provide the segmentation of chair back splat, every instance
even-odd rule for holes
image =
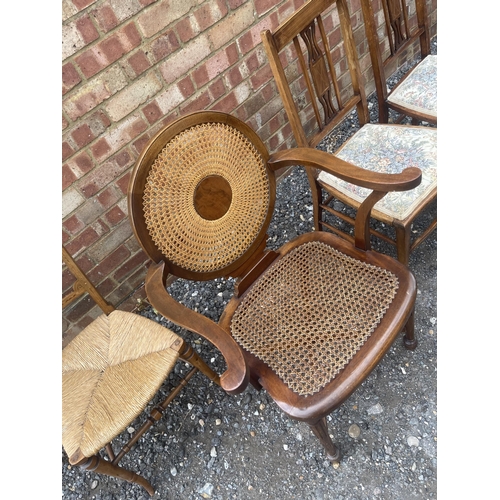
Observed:
[[[344,0],[321,0],[307,2],[285,21],[272,33],[268,30],[262,31],[262,38],[279,92],[285,104],[285,108],[298,146],[315,146],[337,126],[353,109],[357,110],[361,125],[370,121],[364,88],[361,84],[361,76],[347,6]],[[346,42],[344,47],[343,66],[347,66],[348,74],[338,75],[335,69],[337,61],[333,59],[329,38],[333,33],[326,33],[324,17],[331,26],[332,18],[332,7],[336,3],[340,24],[334,32],[336,40],[341,36]],[[280,53],[292,44],[295,58],[285,69],[280,60]],[[340,78],[350,80],[349,88],[345,88],[340,86]],[[300,76],[289,85],[287,74]],[[296,103],[306,103],[298,111]],[[289,109],[297,110],[290,114]],[[292,88],[297,92],[292,94]],[[324,15],[325,10],[329,16]]]
[[[387,173],[401,172],[407,166],[417,166],[423,173],[423,181],[416,189],[403,193],[392,193],[376,203],[370,213],[374,223],[366,230],[369,243],[368,234],[394,246],[399,260],[408,265],[410,253],[421,244],[437,225],[435,216],[415,237],[411,230],[413,224],[425,209],[435,201],[437,196],[437,133],[436,128],[369,123],[369,113],[346,0],[310,0],[296,11],[272,32],[264,29],[261,35],[271,69],[296,141],[299,146],[322,149],[326,141],[339,133],[339,126],[349,119],[357,117],[360,128],[333,154],[344,161],[374,172]],[[315,228],[331,231],[354,243],[355,219],[352,215],[369,195],[370,191],[315,169],[308,169],[308,177],[312,192]],[[390,232],[385,226],[393,227]]]
[[[219,385],[219,376],[178,335],[154,321],[134,313],[117,310],[107,302],[77,264],[64,246],[62,250],[63,261],[75,279],[72,290],[62,299],[63,310],[71,306],[78,299],[87,293],[104,312],[84,329],[62,350],[62,443],[71,465],[78,465],[83,469],[118,478],[142,486],[150,495],[154,495],[154,488],[148,480],[132,471],[119,466],[119,462],[138,440],[160,418],[170,403],[198,370]],[[116,454],[110,442],[124,431],[144,410],[158,392],[179,359],[190,363],[193,367],[170,392],[164,400],[153,408],[148,418]],[[107,459],[100,455],[105,450]]]
[[[342,403],[368,375],[406,325],[405,346],[414,348],[413,313],[416,291],[414,278],[408,268],[393,258],[369,250],[365,226],[373,205],[388,193],[414,189],[422,180],[420,169],[408,168],[398,174],[382,174],[365,170],[327,153],[307,147],[292,149],[269,155],[263,142],[247,124],[225,113],[208,111],[189,114],[169,124],[152,139],[138,159],[130,180],[128,193],[129,215],[135,234],[143,248],[155,263],[148,269],[145,284],[148,299],[157,311],[171,321],[206,338],[220,350],[228,366],[220,379],[222,387],[229,393],[242,392],[250,382],[258,389],[264,388],[288,416],[307,423],[324,446],[330,461],[337,463],[341,454],[328,435],[325,417]],[[267,249],[267,233],[276,197],[276,171],[299,163],[309,170],[320,170],[373,191],[358,212],[354,245],[326,231],[315,231],[300,235],[277,250]],[[200,281],[222,277],[236,278],[235,291],[217,323],[175,300],[165,286],[171,276]]]

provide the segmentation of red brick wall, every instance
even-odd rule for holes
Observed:
[[[133,236],[127,217],[126,192],[129,178],[134,162],[148,140],[167,123],[179,116],[195,110],[212,109],[231,113],[252,125],[271,151],[295,144],[262,47],[260,33],[265,28],[273,29],[305,1],[298,0],[63,0],[62,59],[62,129],[62,241],[79,264],[110,302],[118,305],[140,287],[145,275],[147,259]],[[373,90],[369,61],[359,0],[348,0],[368,93]],[[63,314],[68,330],[65,342],[97,315],[87,302]],[[436,1],[430,0],[431,36],[436,33]],[[67,289],[72,279],[63,273],[63,289]]]

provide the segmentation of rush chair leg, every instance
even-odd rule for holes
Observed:
[[[184,343],[183,350],[179,352],[179,357],[188,363],[195,367],[202,373],[219,386],[221,386],[220,382],[220,378],[218,374],[214,372],[194,350],[190,345]]]
[[[148,493],[152,496],[154,495],[154,489],[150,483],[143,477],[131,471],[113,464],[98,455],[93,456],[85,459],[77,464],[81,468],[84,470],[90,471],[122,479],[128,482],[137,484],[145,488]]]
[[[339,448],[335,445],[330,437],[325,416],[314,423],[308,422],[307,423],[316,437],[317,437],[325,449],[327,454],[327,458],[331,461],[334,466],[338,465],[340,462],[340,452]]]
[[[151,484],[143,477],[133,472],[118,466],[120,461],[132,448],[136,443],[149,429],[155,423],[159,420],[170,403],[180,392],[186,386],[189,381],[198,371],[198,367],[194,366],[191,369],[160,405],[155,406],[152,410],[150,415],[145,422],[122,448],[116,457],[110,444],[106,445],[106,450],[110,458],[110,462],[96,455],[77,463],[82,469],[122,479],[132,483],[136,483],[145,488],[148,493],[153,496],[155,491]],[[203,361],[200,360],[199,366],[203,366]],[[192,357],[197,358],[196,352]],[[190,352],[188,347],[185,352]]]

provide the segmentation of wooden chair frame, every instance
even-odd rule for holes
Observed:
[[[410,116],[414,124],[423,121],[437,125],[437,117],[422,111],[417,111],[405,106],[391,102],[387,99],[405,80],[410,75],[409,70],[390,91],[387,87],[387,80],[402,64],[401,60],[413,46],[418,45],[421,61],[431,53],[426,0],[415,0],[417,25],[412,31],[410,27],[408,9],[405,0],[381,0],[384,16],[384,35],[381,42],[375,19],[372,0],[361,0],[366,35],[368,43],[378,99],[379,107],[379,123],[389,123],[389,108],[399,113],[395,123],[400,123],[406,116]],[[383,60],[382,53],[384,41],[388,44],[388,56]]]
[[[119,466],[119,462],[133,447],[137,442],[149,429],[152,425],[161,418],[170,403],[180,392],[194,375],[199,371],[215,383],[220,386],[220,378],[180,336],[173,346],[178,352],[179,358],[193,366],[170,392],[165,399],[154,407],[145,421],[134,433],[118,452],[114,450],[111,442],[105,445],[106,459],[99,453],[93,456],[85,457],[72,465],[77,465],[82,469],[118,478],[141,486],[153,497],[155,488],[145,478],[134,472]],[[71,291],[63,297],[62,306],[64,310],[84,295],[88,294],[107,316],[116,309],[105,299],[77,264],[66,248],[62,246],[62,258],[68,269],[75,278]],[[136,313],[130,312],[131,315]]]
[[[230,393],[239,393],[245,389],[249,381],[258,389],[265,388],[282,410],[292,418],[306,422],[325,448],[328,457],[334,464],[340,460],[340,453],[328,434],[326,416],[345,401],[377,364],[400,332],[405,328],[404,345],[413,350],[417,344],[414,333],[414,307],[416,288],[413,276],[407,267],[390,257],[370,250],[370,240],[367,225],[373,205],[388,192],[412,189],[421,182],[420,169],[409,168],[398,174],[381,174],[364,170],[327,153],[307,147],[283,151],[269,156],[263,143],[250,127],[234,117],[220,112],[208,111],[193,113],[180,118],[168,125],[153,138],[138,159],[130,180],[128,194],[130,220],[138,241],[154,262],[148,270],[145,286],[148,299],[158,312],[179,326],[203,336],[220,350],[227,362],[227,369],[220,379],[223,389]],[[370,338],[347,366],[320,391],[309,397],[300,396],[288,387],[272,369],[236,342],[231,333],[231,320],[245,298],[252,290],[256,282],[293,250],[308,242],[322,242],[357,261],[390,270],[398,276],[400,288],[394,302]],[[162,250],[163,242],[171,239],[167,230],[159,238],[157,228],[152,226],[151,214],[146,218],[146,185],[154,194],[154,211],[163,221],[169,214],[163,200],[171,200],[180,191],[176,185],[169,188],[153,182],[159,169],[163,178],[175,176],[171,169],[179,168],[184,173],[192,168],[184,168],[177,156],[170,164],[166,149],[171,140],[176,145],[170,150],[176,153],[182,143],[190,152],[195,148],[183,138],[174,142],[178,134],[213,126],[226,124],[243,134],[260,154],[265,166],[267,181],[270,188],[267,216],[255,237],[234,259],[233,263],[221,265],[217,270],[197,271],[189,270],[178,257]],[[267,249],[267,230],[275,200],[276,172],[297,164],[305,165],[306,170],[320,169],[373,190],[360,207],[356,215],[354,244],[350,243],[328,232],[314,231],[299,236],[276,251]],[[166,289],[166,284],[176,277],[200,281],[221,277],[236,278],[235,292],[218,323],[178,302]],[[188,223],[182,228],[186,245],[198,256],[198,236]],[[217,205],[219,191],[212,189],[210,196],[213,206]],[[214,140],[209,158],[218,158],[217,145]],[[214,175],[207,173],[205,178],[199,177],[198,186]],[[190,194],[183,191],[180,199],[190,201]],[[198,166],[207,164],[201,159],[194,169],[198,175]],[[230,208],[238,211],[238,201]],[[186,161],[191,162],[194,155],[190,154]],[[303,330],[302,335],[307,337],[310,333]],[[206,246],[212,248],[211,239]],[[181,256],[184,249],[178,248]],[[213,237],[207,232],[207,238]]]
[[[311,0],[301,7],[271,33],[268,29],[261,33],[263,44],[296,141],[298,146],[314,148],[328,135],[345,120],[348,114],[355,108],[361,128],[370,121],[369,112],[360,69],[346,0]],[[396,247],[397,257],[403,264],[408,264],[410,253],[418,247],[437,226],[436,218],[416,237],[412,236],[411,228],[415,220],[437,198],[437,190],[433,190],[404,220],[390,217],[374,208],[372,218],[395,228],[395,239],[388,235],[386,231],[370,227],[370,234]],[[318,181],[319,170],[307,170],[312,193],[314,216],[314,224],[317,229],[327,229],[352,242],[352,235],[325,220],[324,214],[328,213],[354,227],[354,218],[332,206],[335,199],[355,209],[360,208],[357,201],[325,183]],[[351,84],[351,96],[346,99],[341,99],[341,90],[333,65],[332,52],[324,26],[323,16],[330,13],[336,5]],[[305,87],[313,108],[315,120],[313,124],[304,117],[304,110],[298,110],[298,99],[292,92],[284,62],[286,49],[293,44],[306,83]],[[303,45],[308,56],[306,61]]]
[[[342,122],[355,107],[361,126],[370,121],[365,92],[361,77],[346,0],[314,0],[306,3],[271,33],[270,30],[264,30],[261,35],[271,69],[275,77],[275,82],[283,101],[294,136],[299,147],[315,147]],[[315,124],[308,127],[318,131],[308,134],[300,118],[295,99],[287,82],[286,72],[280,60],[280,54],[291,42],[293,43],[314,111]],[[330,47],[321,14],[335,5],[337,5],[343,39],[347,41],[344,45],[352,87],[352,94],[345,102],[342,97],[331,51],[323,48]],[[309,56],[307,62],[301,44],[306,46]],[[323,47],[319,46],[316,27],[317,25]],[[333,85],[334,94],[330,91]]]

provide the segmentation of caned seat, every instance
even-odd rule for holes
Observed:
[[[398,290],[398,277],[386,269],[357,260],[320,241],[312,240],[303,243],[287,253],[256,280],[252,288],[240,302],[232,317],[230,324],[231,334],[241,346],[272,369],[289,389],[301,396],[308,396],[319,392],[339,374],[369,338],[390,306]]]
[[[200,371],[220,386],[219,377],[178,335],[154,321],[133,312],[116,310],[101,294],[89,280],[67,250],[62,247],[63,260],[74,279],[69,292],[63,296],[63,310],[73,307],[82,296],[88,295],[104,313],[99,316],[80,332],[62,351],[62,444],[71,465],[78,465],[83,469],[115,477],[140,485],[152,496],[155,488],[143,477],[118,465],[122,458],[131,450],[133,446],[162,415],[169,404],[195,374]],[[111,443],[142,413],[157,394],[179,359],[190,363],[192,367],[163,400],[152,409],[149,416],[120,449],[116,454]],[[107,457],[101,456],[102,449],[106,451]]]
[[[411,190],[420,184],[422,176],[419,168],[408,168],[396,174],[370,172],[322,151],[310,148],[285,150],[270,156],[263,142],[247,124],[225,113],[208,111],[189,114],[167,125],[147,145],[138,160],[131,176],[128,193],[129,214],[134,233],[144,249],[155,263],[149,268],[145,283],[148,299],[158,312],[176,324],[203,336],[220,350],[227,362],[227,370],[221,377],[221,385],[229,393],[242,392],[250,382],[260,391],[263,387],[283,411],[291,417],[306,422],[323,445],[330,460],[337,464],[341,453],[329,436],[325,417],[342,404],[378,363],[401,331],[405,329],[404,345],[408,348],[415,348],[414,326],[415,280],[407,267],[391,257],[371,251],[367,223],[373,205],[389,192]],[[300,235],[275,251],[268,248],[267,233],[276,197],[276,171],[299,164],[310,170],[318,170],[373,191],[360,205],[356,218],[354,244],[325,231],[313,231]],[[226,277],[235,278],[235,290],[217,323],[177,301],[166,289],[166,284],[175,277],[197,281]]]

